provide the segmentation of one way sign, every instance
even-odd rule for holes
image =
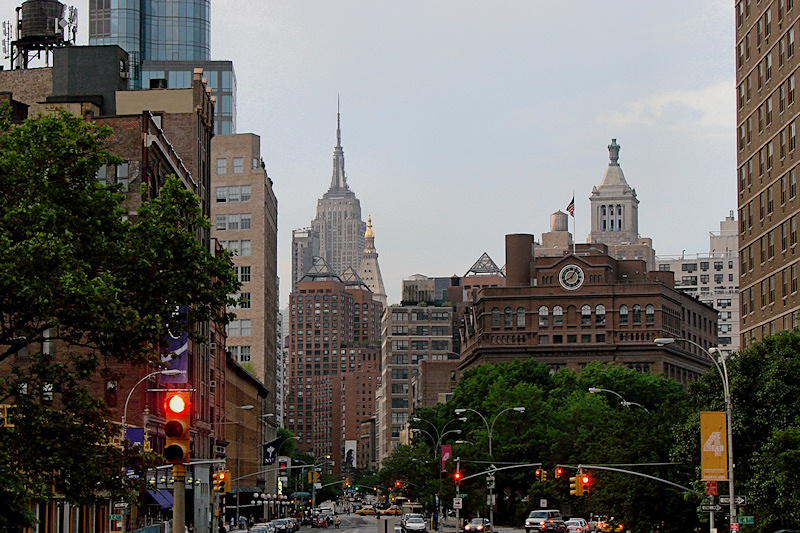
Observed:
[[[721,512],[723,511],[723,507],[724,506],[715,504],[713,505],[701,505],[701,511],[706,512]]]

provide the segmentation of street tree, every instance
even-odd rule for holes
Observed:
[[[154,368],[160,363],[157,348],[169,328],[179,329],[184,324],[213,320],[223,324],[231,318],[224,310],[238,287],[227,253],[215,257],[197,237],[210,226],[201,212],[197,196],[173,177],[162,184],[159,197],[147,198],[144,190],[136,216],[126,217],[120,206],[124,198],[118,186],[108,186],[95,178],[100,165],[121,162],[104,147],[112,131],[64,112],[41,116],[12,125],[6,109],[0,115],[0,404],[11,404],[6,426],[0,428],[0,513],[0,527],[30,524],[33,518],[26,511],[28,501],[50,499],[57,495],[72,503],[88,503],[104,492],[112,495],[127,494],[133,487],[120,473],[123,467],[146,467],[148,456],[107,446],[115,432],[105,402],[87,393],[86,382],[113,377],[112,365],[123,362]],[[189,317],[173,313],[179,304],[191,310]]]

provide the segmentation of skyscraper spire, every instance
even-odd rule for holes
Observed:
[[[344,160],[343,149],[341,145],[340,111],[339,98],[337,94],[337,122],[336,139],[337,143],[334,150],[333,163],[333,170],[330,190],[337,189],[348,189],[346,181],[346,176],[344,166]]]
[[[378,261],[378,254],[374,245],[375,235],[372,228],[371,215],[368,218],[367,228],[364,235],[365,239],[365,246],[363,251],[359,273],[360,278],[369,288],[373,293],[373,300],[381,302],[385,308],[387,305],[387,298]]]

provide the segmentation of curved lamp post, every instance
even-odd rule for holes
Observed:
[[[453,411],[458,415],[463,414],[468,411],[470,411],[478,415],[482,419],[486,426],[488,434],[488,446],[490,458],[493,459],[492,442],[492,436],[494,425],[501,414],[511,411],[515,411],[521,413],[525,413],[525,407],[519,406],[504,409],[496,414],[493,418],[491,424],[487,420],[485,416],[476,410],[471,408],[460,408]],[[489,508],[490,514],[490,523],[494,525],[493,517],[494,499],[494,490],[489,488],[490,502]]]
[[[127,395],[123,410],[121,422],[122,426],[122,441],[124,447],[126,440],[127,412],[128,404],[135,389],[142,383],[151,377],[156,375],[173,376],[184,374],[185,370],[171,369],[165,369],[163,370],[155,371],[147,374],[142,378],[132,387]]]
[[[696,342],[683,338],[656,338],[654,341],[657,345],[662,346],[679,342],[684,342],[696,347],[704,353],[713,363],[722,381],[726,411],[727,427],[728,439],[727,446],[729,486],[729,515],[731,524],[736,523],[736,510],[734,498],[734,471],[733,448],[732,419],[732,403],[730,391],[730,383],[725,358],[720,352],[718,348],[714,347],[707,350],[701,345]],[[719,356],[719,360],[715,356]]]
[[[604,392],[613,394],[617,396],[620,400],[620,404],[625,407],[636,406],[640,407],[649,413],[649,410],[641,404],[636,402],[631,402],[626,400],[619,394],[612,390],[592,387],[587,390],[591,393],[594,394],[601,392]]]

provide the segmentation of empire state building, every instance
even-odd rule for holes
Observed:
[[[311,223],[311,227],[319,236],[319,245],[320,255],[335,274],[340,275],[349,267],[358,272],[365,245],[365,234],[367,227],[362,219],[360,202],[348,187],[344,164],[344,156],[341,142],[340,115],[337,110],[336,146],[334,150],[332,179],[329,189],[317,203],[316,217]]]

